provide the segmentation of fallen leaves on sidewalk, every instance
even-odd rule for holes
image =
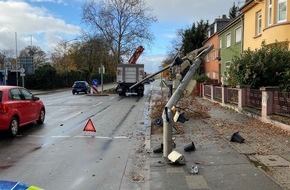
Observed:
[[[176,106],[179,110],[183,111],[188,119],[201,119],[219,132],[219,134],[230,141],[230,139],[233,133],[238,132],[245,139],[245,143],[239,144],[234,144],[239,148],[243,151],[241,152],[255,154],[277,154],[290,151],[290,134],[289,132],[271,124],[262,122],[260,120],[238,113],[231,109],[222,107],[220,104],[211,102],[195,96],[181,99]],[[152,119],[162,116],[162,112],[167,102],[165,97],[159,96],[157,99],[153,100],[154,104],[151,114]],[[151,130],[152,134],[160,134],[164,131],[162,126],[153,126]],[[179,135],[184,134],[184,130],[183,125],[179,123],[175,123],[174,127],[177,129]]]
[[[285,152],[290,151],[290,133],[278,127],[271,124],[265,123],[253,118],[237,113],[232,110],[226,110],[224,113],[224,119],[220,114],[218,118],[213,114],[211,114],[211,118],[205,121],[208,123],[221,134],[224,138],[229,139],[233,133],[238,132],[245,140],[246,145],[240,144],[234,144],[239,148],[245,153],[268,154],[277,154]],[[212,104],[213,105],[212,109],[224,109],[220,107],[216,107]]]

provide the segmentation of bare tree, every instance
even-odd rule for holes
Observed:
[[[16,69],[16,62],[15,55],[15,51],[11,49],[2,49],[4,50],[0,50],[0,70],[8,68],[11,69]]]
[[[87,24],[92,27],[92,31],[103,36],[110,45],[110,48],[117,61],[120,62],[123,55],[129,55],[132,51],[134,49],[139,45],[148,44],[153,40],[153,36],[149,29],[150,25],[158,19],[152,14],[152,9],[146,5],[145,0],[102,0],[97,4],[95,0],[91,0],[83,5],[83,21]]]

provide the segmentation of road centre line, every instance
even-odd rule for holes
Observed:
[[[110,100],[111,100],[115,98],[114,96],[109,99]]]

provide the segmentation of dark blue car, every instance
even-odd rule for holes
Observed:
[[[90,93],[90,89],[91,89],[90,85],[85,81],[75,81],[72,87],[72,94],[76,94],[83,93],[87,94]]]

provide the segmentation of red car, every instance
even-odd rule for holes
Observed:
[[[22,87],[14,86],[0,86],[0,130],[7,130],[11,136],[16,136],[20,127],[35,122],[39,124],[43,124],[45,117],[45,107],[42,101],[37,97],[36,97],[26,89]]]

